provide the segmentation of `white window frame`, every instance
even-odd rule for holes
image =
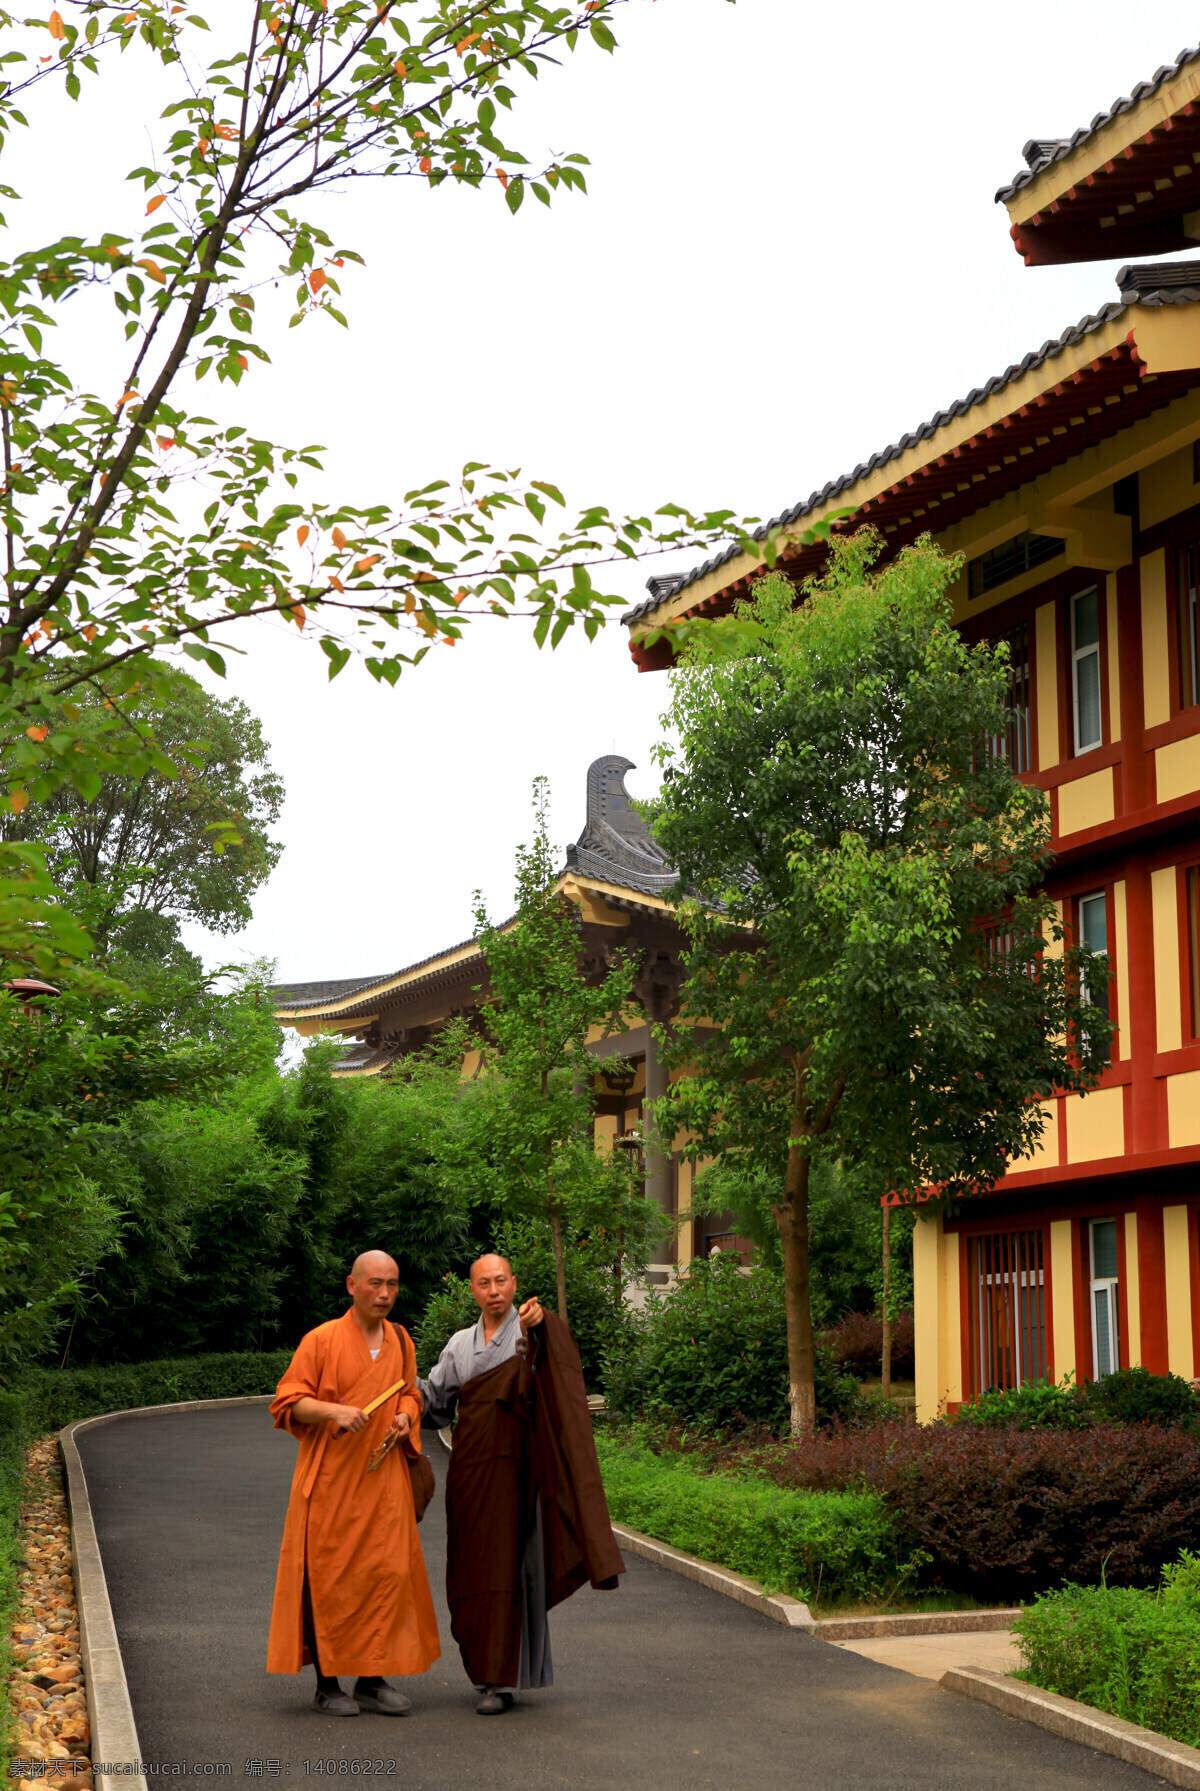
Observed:
[[[1071,640],[1073,729],[1075,754],[1080,755],[1103,745],[1103,727],[1100,646],[1100,594],[1098,585],[1072,594],[1069,600]],[[1082,705],[1080,701],[1079,675],[1082,663],[1094,655],[1096,664],[1097,718],[1097,738],[1085,741],[1081,736]],[[1097,612],[1097,640],[1082,647],[1076,646],[1076,628],[1077,606],[1082,599],[1094,594],[1096,598]]]
[[[1095,1270],[1095,1231],[1097,1224],[1120,1224],[1120,1219],[1109,1218],[1089,1222],[1090,1311],[1092,1335],[1093,1377],[1098,1380],[1104,1375],[1119,1369],[1121,1360],[1118,1293],[1119,1280],[1117,1276],[1097,1277]],[[1096,1316],[1102,1302],[1106,1312],[1111,1360],[1109,1366],[1103,1369],[1100,1362],[1100,1342]]]
[[[1102,889],[1077,898],[1077,932],[1080,943],[1086,941],[1086,933],[1083,916],[1085,905],[1095,902],[1100,902],[1105,918],[1105,945],[1103,954],[1107,962],[1109,955],[1107,937],[1108,933],[1107,918],[1107,891]],[[1084,978],[1080,992],[1082,1001],[1090,1005],[1094,999]]]

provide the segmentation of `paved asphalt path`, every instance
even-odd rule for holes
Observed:
[[[264,1763],[277,1762],[279,1791],[357,1774],[388,1791],[709,1791],[1104,1791],[1160,1785],[1163,1781],[898,1671],[795,1633],[723,1597],[632,1557],[618,1592],[582,1591],[551,1615],[557,1684],[499,1718],[479,1718],[451,1636],[444,1600],[444,1510],[440,1489],[421,1527],[445,1653],[426,1676],[405,1683],[415,1706],[407,1718],[326,1719],[311,1711],[313,1676],[269,1677],[263,1671],[271,1596],[296,1446],[259,1405],[117,1420],[78,1436],[144,1758],[155,1765],[230,1763],[234,1782],[271,1777]],[[444,1479],[445,1451],[426,1433],[440,1480]]]

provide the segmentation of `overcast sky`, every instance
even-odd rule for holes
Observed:
[[[1115,263],[1026,270],[992,194],[1017,171],[1027,137],[1067,134],[1197,38],[1195,6],[1164,0],[1142,10],[1110,0],[1009,0],[1002,8],[944,0],[868,0],[832,7],[774,0],[633,0],[618,17],[618,54],[582,51],[538,84],[507,134],[528,152],[580,150],[590,157],[589,194],[509,216],[497,196],[380,183],[324,201],[324,220],[369,263],[345,285],[350,334],[318,320],[271,346],[275,365],[242,383],[236,401],[256,434],[327,444],[328,495],[336,501],[391,497],[479,458],[557,481],[571,500],[638,512],[668,499],[774,515],[1115,296]],[[392,971],[469,935],[472,889],[482,886],[495,913],[508,910],[514,846],[528,834],[531,779],[550,777],[556,836],[565,843],[582,829],[587,763],[614,749],[638,762],[629,787],[647,795],[666,678],[634,671],[623,630],[539,655],[516,624],[480,626],[386,690],[352,667],[329,686],[322,657],[290,631],[261,630],[227,682],[260,716],[287,789],[281,865],[256,899],[253,924],[231,940],[190,934],[210,963],[265,954],[286,978],[351,977]],[[144,156],[135,81],[117,107],[108,91],[98,158],[95,109],[65,107],[58,156],[14,181],[31,199],[14,213],[23,234],[94,230],[99,174]],[[112,227],[130,229],[143,205],[135,196]],[[641,598],[645,568],[628,575],[629,601]]]

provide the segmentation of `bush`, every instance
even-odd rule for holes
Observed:
[[[430,1297],[412,1332],[419,1374],[427,1376],[452,1336],[478,1320],[480,1312],[471,1292],[469,1281],[464,1277],[447,1272],[441,1284]]]
[[[764,1264],[743,1272],[733,1254],[719,1253],[693,1262],[665,1294],[652,1296],[633,1323],[623,1349],[611,1353],[605,1372],[605,1392],[612,1409],[622,1414],[723,1430],[756,1424],[783,1432],[789,1423],[786,1323],[782,1274]],[[817,1411],[824,1417],[849,1411],[857,1396],[856,1383],[836,1372],[827,1352],[818,1348],[816,1358]]]
[[[1013,1625],[1024,1662],[1023,1677],[1042,1688],[1083,1702],[1193,1746],[1200,1744],[1200,1557],[1187,1552],[1177,1564],[1165,1568],[1159,1590],[1069,1586],[1043,1596]]]
[[[112,1411],[193,1400],[239,1397],[272,1393],[291,1359],[292,1352],[213,1354],[96,1368],[26,1370],[4,1404],[20,1413],[20,1423],[28,1440],[80,1420]]]
[[[836,1368],[864,1379],[882,1373],[883,1323],[881,1313],[849,1312],[823,1332],[820,1341]],[[915,1341],[913,1312],[904,1312],[895,1319],[892,1326],[892,1375],[898,1379],[912,1379],[915,1373]]]
[[[894,1524],[882,1500],[868,1492],[821,1493],[785,1491],[761,1479],[699,1473],[681,1457],[659,1457],[643,1444],[621,1441],[600,1433],[596,1443],[611,1516],[678,1548],[762,1581],[769,1591],[784,1591],[807,1600],[890,1599],[916,1578],[922,1557],[900,1549]]]
[[[1187,1381],[1172,1373],[1156,1374],[1141,1367],[1115,1371],[1096,1382],[1087,1384],[1083,1391],[1088,1405],[1098,1417],[1122,1423],[1152,1422],[1159,1424],[1195,1425],[1200,1417],[1200,1406]]]
[[[952,1420],[956,1424],[973,1425],[989,1428],[1035,1429],[1044,1427],[1083,1428],[1095,1422],[1095,1415],[1085,1396],[1085,1389],[1076,1386],[1068,1376],[1058,1384],[1043,1381],[1027,1383],[1017,1390],[998,1390],[987,1393],[961,1407]]]
[[[1156,1374],[1142,1367],[1116,1371],[1100,1380],[1075,1385],[1069,1376],[1059,1383],[1031,1382],[1016,1390],[992,1391],[963,1406],[955,1415],[953,1422],[996,1427],[1038,1428],[1045,1426],[1079,1429],[1095,1424],[1123,1424],[1147,1422],[1191,1428],[1200,1424],[1200,1405],[1187,1382],[1172,1373]]]

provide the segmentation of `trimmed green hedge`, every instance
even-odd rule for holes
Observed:
[[[1159,1589],[1068,1586],[1040,1597],[1013,1625],[1025,1664],[1021,1677],[1045,1690],[1069,1697],[1192,1746],[1200,1745],[1200,1556],[1185,1552],[1178,1562],[1164,1570]]]
[[[785,1490],[762,1478],[697,1473],[682,1457],[661,1457],[639,1443],[622,1441],[598,1431],[596,1442],[610,1513],[615,1520],[704,1559],[762,1581],[769,1592],[783,1591],[811,1602],[834,1603],[848,1599],[889,1600],[913,1585],[926,1558],[920,1550],[906,1554],[898,1545],[893,1521],[880,1497],[865,1491],[814,1492]]]
[[[56,1430],[83,1418],[145,1406],[272,1393],[292,1357],[290,1350],[263,1353],[207,1354],[190,1357],[93,1368],[28,1370],[17,1381],[12,1394],[21,1405],[24,1430],[29,1439]]]

